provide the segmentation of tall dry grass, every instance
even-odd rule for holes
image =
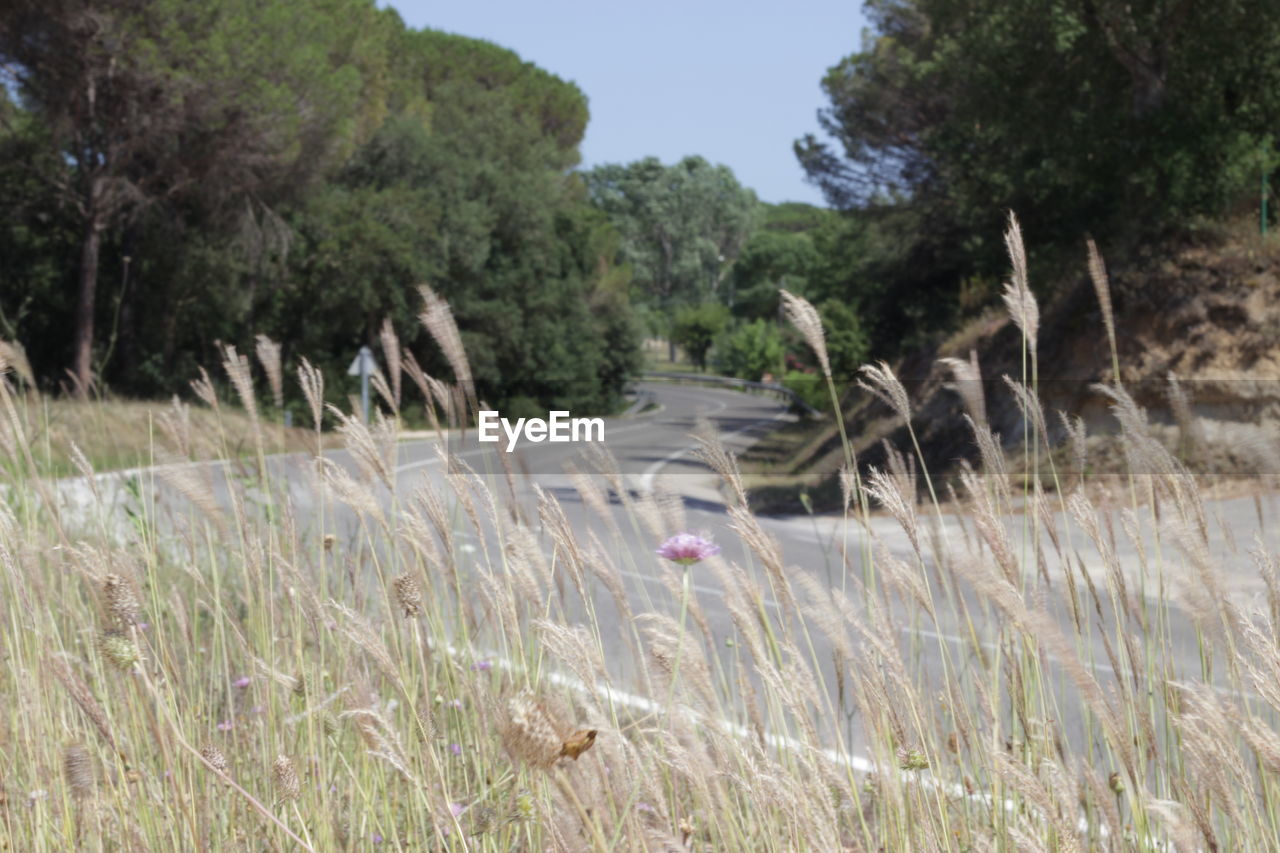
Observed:
[[[262,452],[242,465],[172,465],[134,478],[93,477],[56,481],[32,431],[44,403],[0,377],[6,503],[0,509],[0,692],[0,839],[12,850],[1084,850],[1263,850],[1280,848],[1280,659],[1277,557],[1257,546],[1254,564],[1266,594],[1246,607],[1210,549],[1210,521],[1193,477],[1155,440],[1119,380],[1107,387],[1121,426],[1134,499],[1116,527],[1076,477],[1014,489],[984,417],[976,364],[948,364],[963,390],[984,467],[964,470],[959,516],[942,512],[916,445],[891,452],[886,470],[861,470],[849,450],[831,572],[789,562],[786,543],[748,510],[734,459],[711,435],[699,436],[700,454],[726,482],[728,520],[751,559],[711,558],[688,568],[661,561],[652,548],[685,525],[678,498],[634,493],[608,458],[570,477],[593,523],[575,525],[550,491],[520,501],[512,472],[477,470],[443,450],[431,475],[400,476],[394,417],[367,424],[337,411],[342,443],[322,432],[323,382],[306,362],[297,375],[315,421],[314,454],[301,465]],[[215,423],[198,429],[179,408],[156,437],[157,455],[186,456],[198,436],[236,457],[221,421],[230,410],[205,375],[196,386]],[[437,423],[461,423],[474,397],[402,360]],[[1034,362],[1034,306],[1016,229],[1010,232],[1015,277],[1007,292]],[[465,385],[470,380],[446,304],[427,291],[424,319]],[[1049,441],[1032,370],[1008,383],[1024,411],[1034,452]],[[887,364],[867,369],[865,381],[910,420],[910,400]],[[822,332],[806,302],[788,294],[788,310],[821,353]],[[229,350],[226,369],[252,412],[249,360]],[[283,379],[271,344],[257,347],[277,401]],[[625,579],[636,572],[660,579],[667,595],[638,594]],[[400,376],[384,380],[386,402],[400,406]],[[400,352],[388,327],[383,348]]]

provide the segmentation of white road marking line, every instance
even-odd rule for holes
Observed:
[[[649,466],[641,476],[638,485],[638,490],[642,492],[652,492],[654,480],[662,468],[693,450],[695,445],[691,445],[674,452]],[[779,420],[787,413],[785,409],[770,417],[757,420],[743,427],[721,435],[721,439],[730,439],[753,429],[762,423]],[[714,414],[728,406],[722,403],[720,408],[710,414]]]

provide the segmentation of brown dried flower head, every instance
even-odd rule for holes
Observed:
[[[423,597],[421,588],[416,579],[411,575],[406,574],[395,578],[393,582],[396,598],[406,617],[414,617],[420,613]]]
[[[138,600],[130,583],[120,575],[109,572],[103,580],[102,590],[109,619],[119,628],[138,623],[141,610]]]
[[[220,772],[225,774],[228,769],[228,763],[226,757],[220,749],[212,745],[207,745],[201,749],[201,754],[208,763],[215,769]]]
[[[279,754],[273,765],[272,772],[273,780],[281,801],[290,801],[298,799],[301,789],[301,784],[292,760],[287,755]]]
[[[66,779],[73,796],[77,799],[82,799],[92,794],[94,785],[94,774],[91,755],[82,744],[76,743],[68,746],[64,749],[63,763]]]
[[[513,697],[507,704],[507,713],[501,731],[504,746],[512,756],[534,767],[550,768],[562,754],[564,743],[558,726],[553,716],[542,702],[526,692]]]

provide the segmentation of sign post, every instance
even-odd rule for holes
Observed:
[[[365,424],[369,423],[369,378],[376,366],[374,355],[368,346],[362,346],[348,369],[348,375],[361,377],[361,391],[362,417]]]

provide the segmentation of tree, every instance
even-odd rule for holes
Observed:
[[[728,309],[720,303],[705,302],[697,305],[685,306],[677,310],[672,329],[672,341],[686,351],[699,370],[705,370],[707,362],[707,354],[715,340],[727,326],[729,319]]]
[[[1235,0],[1207,5],[1189,0],[1041,0],[1012,4],[995,0],[880,0],[867,5],[874,32],[861,51],[844,58],[822,81],[831,105],[820,114],[820,124],[838,142],[838,151],[809,135],[797,143],[797,154],[810,177],[839,207],[893,205],[951,208],[950,220],[987,229],[1013,208],[1039,241],[1077,239],[1084,230],[1159,226],[1195,213],[1220,213],[1248,176],[1252,188],[1258,153],[1277,116],[1280,67],[1272,48],[1280,34],[1280,9],[1265,0]]]
[[[296,187],[329,160],[362,92],[357,67],[341,61],[340,27],[374,11],[365,1],[292,3],[233,0],[194,5],[176,0],[14,0],[0,19],[0,57],[24,106],[41,121],[60,156],[54,171],[45,176],[77,214],[79,239],[72,373],[82,394],[91,382],[98,275],[104,235],[156,205],[196,201],[207,210],[226,208],[234,199],[278,185]]]
[[[710,299],[723,299],[722,286],[742,248],[758,222],[759,204],[753,192],[741,186],[727,166],[713,166],[701,157],[688,157],[670,167],[651,157],[626,165],[611,164],[597,167],[584,175],[591,201],[608,215],[622,236],[620,256],[623,262],[630,263],[639,298],[670,317],[678,306]]]
[[[830,104],[818,117],[831,142],[809,135],[795,144],[800,163],[832,204],[851,213],[845,224],[859,241],[873,243],[878,253],[851,260],[858,270],[836,296],[858,305],[877,348],[934,330],[958,317],[956,291],[962,279],[1000,279],[1007,264],[999,238],[1003,218],[1014,209],[1037,249],[1029,260],[1050,274],[1060,268],[1063,252],[1077,258],[1087,232],[1124,244],[1181,226],[1196,216],[1219,216],[1255,193],[1260,172],[1274,167],[1269,150],[1280,103],[1280,8],[1263,0],[1232,0],[1208,5],[1187,0],[1045,0],[876,0],[867,4],[871,30],[862,47],[831,68],[822,83]]]
[[[818,305],[823,325],[828,355],[833,376],[838,380],[852,382],[858,369],[865,363],[870,352],[869,340],[855,311],[846,303],[836,300],[828,300]]]
[[[798,292],[805,292],[807,278],[817,261],[817,253],[810,235],[802,233],[792,233],[761,229],[748,240],[732,272],[732,292],[731,307],[735,316],[755,318],[776,317],[779,303],[778,291],[783,288]]]

